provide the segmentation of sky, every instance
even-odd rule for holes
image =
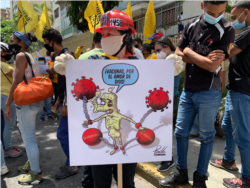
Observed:
[[[10,1],[1,1],[1,8],[5,9],[7,7],[11,8],[10,7]]]

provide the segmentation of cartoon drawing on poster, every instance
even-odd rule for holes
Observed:
[[[76,82],[69,82],[73,76],[67,76],[67,80],[71,87],[66,87],[72,92],[68,99],[69,112],[77,108],[70,101],[81,103],[82,120],[77,129],[83,132],[81,136],[85,152],[91,153],[99,149],[104,153],[108,154],[112,158],[116,158],[115,154],[121,153],[127,157],[132,157],[128,160],[122,161],[119,163],[133,162],[143,162],[143,160],[137,161],[132,158],[134,154],[130,148],[133,143],[137,145],[133,147],[140,147],[141,152],[147,151],[147,147],[154,146],[153,150],[150,151],[151,155],[161,157],[157,160],[162,160],[161,156],[166,158],[166,149],[172,145],[160,145],[154,142],[159,142],[164,143],[163,134],[158,132],[167,128],[171,130],[170,126],[152,126],[152,120],[151,116],[159,115],[171,106],[171,110],[167,110],[170,125],[172,121],[171,113],[172,109],[169,90],[173,94],[173,81],[167,84],[162,81],[164,87],[157,87],[159,83],[155,84],[155,88],[151,86],[154,85],[152,81],[147,87],[141,85],[141,79],[145,79],[145,74],[149,71],[154,75],[154,70],[150,69],[144,69],[142,64],[136,65],[130,61],[123,63],[110,63],[115,61],[106,61],[101,64],[96,63],[97,70],[93,71],[92,77],[88,77],[90,71],[86,71],[86,74],[82,73],[81,79],[76,79]],[[131,95],[124,95],[125,90],[130,91],[135,88],[139,91],[141,86],[145,90],[148,86],[147,92],[143,92],[143,107],[138,102],[138,111],[136,117],[140,117],[140,120],[127,114],[125,110],[137,111],[133,103],[130,103]],[[96,163],[92,160],[83,160],[83,163],[75,160],[75,157],[70,157],[72,164],[82,165],[91,164],[109,164],[116,163],[117,160],[109,159],[105,161]],[[162,64],[171,74],[164,76],[167,78],[173,76],[173,63],[166,64],[161,61],[156,63],[153,67],[157,70],[157,64],[160,65],[157,72],[162,71]],[[67,75],[73,70],[72,64],[81,65],[74,62],[74,64],[71,63],[71,69],[67,64]],[[75,139],[70,135],[70,145],[72,145]],[[129,133],[123,125],[131,127]],[[70,148],[70,156],[73,154],[74,147]],[[86,70],[88,64],[86,60],[83,64]],[[73,123],[71,116],[69,114],[69,124]],[[134,132],[133,127],[137,128],[137,132]],[[124,139],[124,135],[130,135],[128,137]],[[79,121],[80,118],[74,119],[74,121]],[[167,133],[172,138],[172,133]],[[74,77],[79,74],[73,74]],[[154,162],[158,159],[152,159]],[[170,85],[169,89],[166,85]],[[98,146],[103,145],[102,148]]]

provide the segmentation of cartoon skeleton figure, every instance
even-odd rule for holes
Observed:
[[[120,123],[122,119],[124,119],[129,121],[133,123],[137,129],[144,131],[146,131],[146,128],[143,128],[141,124],[134,121],[130,118],[120,114],[117,105],[117,98],[118,98],[116,94],[111,91],[113,91],[112,87],[107,90],[111,93],[104,93],[102,96],[101,95],[101,92],[103,89],[96,92],[95,95],[91,101],[94,107],[93,113],[103,112],[107,112],[107,113],[94,120],[85,121],[83,125],[86,129],[87,127],[95,122],[97,122],[103,118],[105,118],[106,127],[109,131],[109,136],[113,139],[114,149],[115,150],[111,151],[110,155],[114,154],[118,149],[118,147],[116,143],[116,138],[118,138],[120,144],[120,148],[123,152],[125,155],[125,151],[122,142],[120,128],[121,130]],[[97,100],[100,96],[101,104],[97,104]]]

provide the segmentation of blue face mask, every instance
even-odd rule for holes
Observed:
[[[215,18],[212,16],[206,13],[205,13],[204,17],[205,19],[209,24],[214,25],[220,21],[223,17],[223,14],[217,18]]]
[[[237,30],[241,30],[245,29],[246,25],[245,20],[241,23],[239,23],[239,20],[238,20],[242,15],[244,12],[241,12],[243,13],[239,16],[237,20],[236,19],[233,23],[232,21],[232,26]]]
[[[11,63],[15,62],[14,61],[13,55],[9,61],[7,62]]]

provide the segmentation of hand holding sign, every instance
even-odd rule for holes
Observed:
[[[135,66],[127,64],[112,64],[105,67],[104,68],[102,72],[103,81],[108,85],[115,85],[119,86],[116,92],[116,93],[125,85],[131,85],[137,82],[139,75],[137,68]]]

